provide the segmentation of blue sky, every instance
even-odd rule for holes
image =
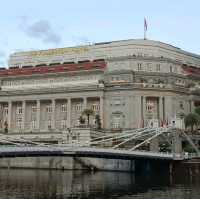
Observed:
[[[144,17],[146,17],[148,25],[147,37],[153,40],[157,40],[171,44],[181,48],[185,50],[200,54],[200,0],[72,0],[8,0],[4,1],[2,0],[0,10],[0,25],[1,29],[0,42],[0,66],[7,66],[7,61],[9,54],[19,51],[42,49],[79,45],[104,41],[129,39],[134,38],[143,38],[143,25]]]

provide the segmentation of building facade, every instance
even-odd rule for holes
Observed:
[[[187,114],[193,111],[195,107],[200,105],[200,56],[195,54],[190,53],[170,45],[156,41],[146,40],[126,40],[101,43],[85,46],[37,51],[15,53],[10,56],[8,69],[1,68],[0,73],[0,81],[1,85],[0,98],[0,125],[1,129],[8,129],[8,133],[29,132],[62,132],[69,128],[80,126],[80,117],[86,108],[94,110],[94,113],[90,119],[90,124],[95,126],[95,116],[99,115],[102,128],[111,130],[139,128],[146,126],[162,125],[166,125],[175,119],[181,118],[183,114]]]

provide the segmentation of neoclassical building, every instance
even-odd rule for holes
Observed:
[[[126,40],[100,43],[96,43],[92,45],[64,48],[37,51],[23,52],[18,52],[10,55],[8,69],[0,68],[0,81],[1,85],[0,96],[0,125],[2,129],[8,128],[8,132],[61,132],[69,128],[75,127],[80,125],[79,118],[82,114],[83,110],[87,108],[92,109],[95,113],[90,120],[91,125],[95,125],[95,115],[100,115],[102,128],[110,130],[138,128],[149,125],[162,125],[170,123],[173,120],[178,120],[182,115],[193,111],[194,107],[200,105],[200,56],[195,54],[184,51],[171,45],[156,41],[148,40],[130,40]]]

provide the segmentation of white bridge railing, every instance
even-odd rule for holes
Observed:
[[[200,153],[198,149],[194,144],[191,139],[189,139],[185,133],[171,127],[153,128],[145,128],[128,130],[118,133],[109,134],[101,136],[91,139],[87,141],[78,141],[69,143],[57,144],[48,144],[44,143],[36,142],[22,138],[18,138],[14,137],[8,135],[0,134],[0,142],[8,146],[0,146],[0,153],[7,152],[29,152],[33,151],[38,152],[46,151],[53,152],[80,152],[107,153],[111,153],[129,155],[142,155],[150,157],[150,156],[164,158],[183,159],[187,159],[193,157],[200,157]],[[171,153],[163,152],[159,152],[145,151],[139,150],[142,146],[147,145],[153,140],[159,137],[164,136],[161,138],[173,138],[176,133],[181,134],[181,136],[185,136],[189,141],[189,142],[196,152],[196,156],[185,153],[176,153],[173,149],[174,146],[171,146],[172,150]],[[139,143],[133,144],[138,141]]]

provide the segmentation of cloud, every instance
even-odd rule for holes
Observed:
[[[0,68],[3,66],[5,66],[5,62],[0,60]]]
[[[7,65],[7,53],[4,51],[0,49],[0,69],[3,65],[3,67]]]
[[[6,55],[6,53],[4,51],[0,50],[0,58],[4,58]]]
[[[19,27],[25,32],[27,36],[38,39],[42,40],[44,43],[48,43],[59,44],[61,41],[62,40],[60,35],[55,32],[52,27],[49,21],[45,20],[40,20],[30,24],[30,20],[25,16],[23,16],[19,18],[21,18],[21,22]]]

